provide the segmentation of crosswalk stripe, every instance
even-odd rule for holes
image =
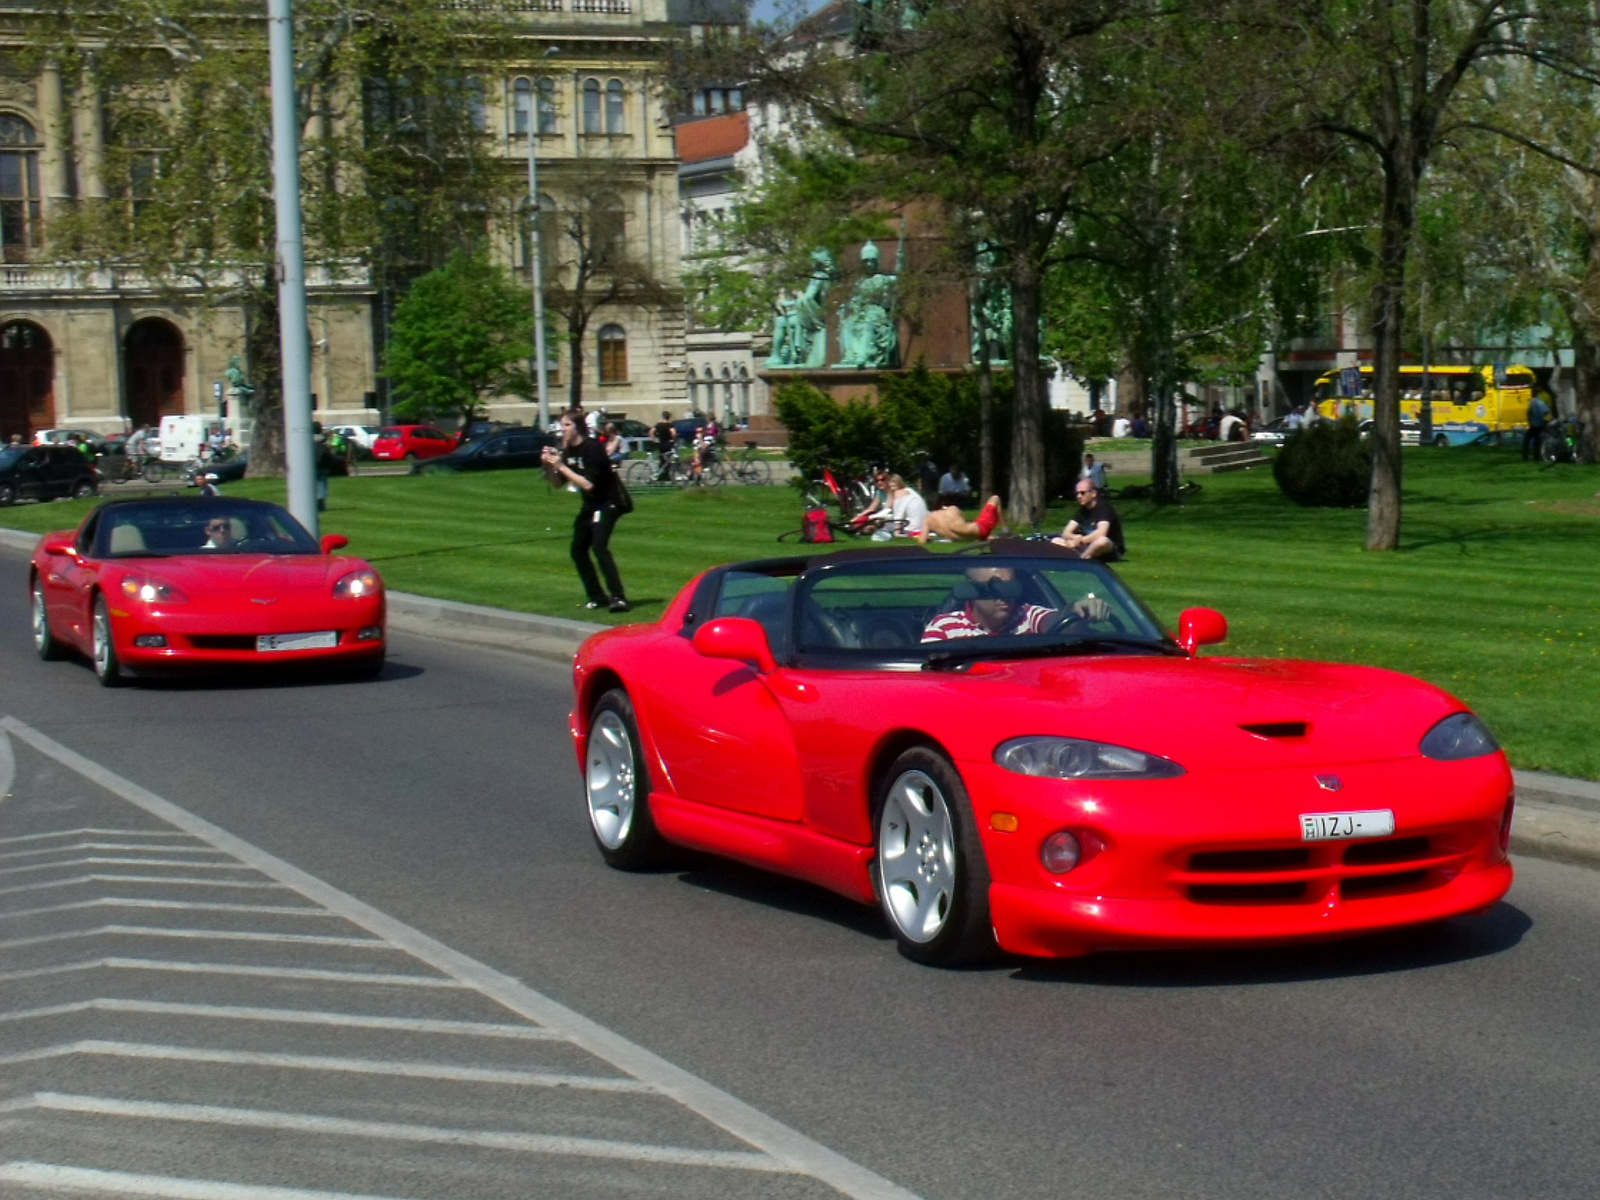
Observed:
[[[244,976],[437,988],[465,989],[468,985],[447,977],[339,971],[308,968],[273,967],[241,964],[220,964],[105,957],[82,962],[4,972],[0,972],[0,982],[5,982],[100,969],[145,970],[167,972]]]
[[[131,845],[101,842],[77,843],[29,850],[0,853],[0,862],[56,854],[96,850],[130,852],[145,852],[158,851],[169,854],[201,854],[217,856],[220,852],[208,846],[153,845]]]
[[[396,949],[380,939],[368,936],[360,937],[289,934],[258,931],[185,929],[109,924],[90,929],[66,931],[0,942],[0,951],[100,936],[125,936],[317,945],[392,950]]]
[[[194,840],[190,835],[180,830],[144,830],[122,829],[78,828],[79,829],[49,831],[32,834],[0,838],[0,846],[33,842],[56,838],[91,836],[143,836]]]
[[[189,1179],[21,1161],[0,1164],[0,1182],[41,1191],[157,1198],[161,1200],[394,1200],[398,1198],[353,1193]]]
[[[542,1026],[320,1011],[109,998],[96,999],[0,1014],[0,1022],[31,1020],[92,1011],[275,1023],[321,1025],[338,1028],[351,1028],[517,1040],[562,1041],[563,1035]]]
[[[62,880],[53,880],[4,888],[0,888],[0,896],[93,883],[133,883],[188,887],[192,886],[252,890],[292,890],[279,883],[244,880],[225,880],[168,876],[117,875],[96,873]]]
[[[212,863],[148,858],[124,858],[92,855],[66,860],[0,869],[0,876],[9,876],[32,872],[90,865],[119,865],[153,867],[177,867],[189,869],[209,869],[239,871],[254,871],[250,866],[236,862],[216,862]]]
[[[321,908],[310,905],[252,905],[123,897],[97,897],[91,899],[12,912],[0,913],[0,920],[18,919],[100,908],[122,908],[174,910],[254,915],[275,915],[341,919],[338,915]]]

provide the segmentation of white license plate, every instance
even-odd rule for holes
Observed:
[[[257,651],[264,652],[333,648],[337,645],[338,637],[337,631],[318,631],[314,632],[290,633],[257,636]]]
[[[1303,841],[1335,840],[1389,836],[1395,832],[1395,820],[1391,810],[1364,811],[1300,814]]]

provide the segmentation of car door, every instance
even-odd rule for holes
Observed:
[[[47,569],[41,576],[52,629],[63,640],[87,650],[89,625],[89,598],[99,574],[100,563],[92,557],[100,513],[96,512],[82,527],[75,539],[73,554],[50,556]]]
[[[491,437],[482,444],[482,449],[477,452],[478,465],[484,470],[502,470],[512,465],[509,459],[510,439],[506,437]]]
[[[43,498],[48,496],[49,481],[48,477],[50,448],[43,446],[34,446],[18,463],[13,476],[18,496],[24,498]]]
[[[786,715],[764,678],[751,665],[701,656],[688,636],[667,639],[641,693],[644,720],[667,767],[670,787],[680,796],[698,803],[786,821],[801,821],[804,802],[798,758]],[[713,615],[742,615],[758,602],[768,610],[780,606],[787,596],[778,596],[779,605],[751,600],[753,584],[729,571]],[[764,584],[787,583],[760,576]]]
[[[48,494],[53,497],[69,497],[75,483],[87,473],[87,458],[75,447],[52,447],[48,452],[49,460],[46,471]]]
[[[530,432],[513,434],[508,436],[504,466],[514,468],[528,468],[537,467],[541,460],[541,443],[538,436]]]

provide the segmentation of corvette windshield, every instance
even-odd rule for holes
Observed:
[[[319,545],[289,513],[273,504],[216,500],[118,505],[105,509],[97,531],[97,554],[105,558],[138,557],[169,557],[179,555],[290,555],[319,553]]]
[[[951,555],[897,562],[868,562],[824,566],[803,578],[796,611],[795,646],[800,655],[902,661],[933,667],[983,658],[1092,653],[1169,653],[1175,648],[1157,621],[1115,575],[1091,563],[1056,557],[977,558]]]

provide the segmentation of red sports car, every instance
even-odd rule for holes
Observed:
[[[55,659],[74,649],[88,655],[101,684],[114,687],[130,671],[247,664],[328,663],[376,674],[385,655],[385,599],[381,578],[364,560],[334,553],[348,543],[342,535],[325,535],[319,544],[287,511],[271,503],[220,498],[171,497],[112,501],[91,511],[78,529],[44,534],[35,550],[30,573],[32,623],[36,649],[42,658]]]
[[[414,425],[383,426],[372,447],[374,459],[389,461],[414,460],[426,460],[447,454],[459,447],[460,439],[431,426]]]
[[[1275,943],[1355,934],[1485,911],[1505,894],[1513,878],[1507,855],[1514,787],[1506,758],[1486,728],[1459,700],[1420,680],[1376,668],[1312,662],[1196,656],[1197,647],[1226,639],[1226,620],[1212,609],[1186,609],[1172,638],[1113,571],[1042,544],[1012,541],[963,555],[888,549],[725,565],[692,581],[655,624],[622,627],[592,636],[577,654],[572,727],[599,852],[613,867],[641,867],[674,843],[792,875],[881,908],[903,953],[916,961],[949,965],[1002,951],[1064,957],[1101,949]]]

